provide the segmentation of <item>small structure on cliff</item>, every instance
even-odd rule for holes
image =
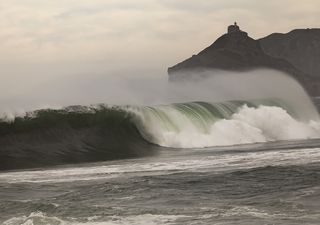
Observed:
[[[228,34],[238,32],[240,32],[240,29],[236,22],[235,21],[234,25],[232,25],[228,26]]]
[[[228,33],[224,34],[220,37],[212,44],[203,50],[189,58],[169,68],[168,67],[169,80],[174,81],[199,78],[202,71],[216,71],[220,70],[241,72],[242,71],[247,71],[256,69],[265,68],[281,71],[291,75],[295,78],[303,83],[305,83],[306,76],[285,60],[268,55],[263,50],[259,41],[249,37],[247,33],[241,30],[236,22],[234,25],[228,26]],[[210,73],[214,74],[215,72]]]

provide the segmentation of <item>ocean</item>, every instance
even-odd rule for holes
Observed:
[[[0,223],[5,225],[58,224],[107,224],[114,225],[122,224],[259,224],[320,224],[320,128],[318,114],[312,104],[307,110],[291,105],[280,99],[259,99],[261,100],[229,101],[215,103],[203,102],[195,102],[161,105],[139,106],[113,106],[101,105],[93,107],[77,106],[56,110],[40,110],[14,120],[3,119],[0,125]]]

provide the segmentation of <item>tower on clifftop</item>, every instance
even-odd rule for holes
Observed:
[[[240,29],[236,22],[235,21],[234,25],[232,25],[228,26],[228,33],[230,34],[231,33],[240,32]]]

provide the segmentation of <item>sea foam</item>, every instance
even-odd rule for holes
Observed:
[[[182,148],[199,148],[213,146],[220,146],[253,143],[271,141],[320,138],[320,125],[318,121],[311,120],[307,121],[300,121],[288,113],[285,109],[275,106],[269,106],[261,105],[257,107],[251,107],[244,105],[228,117],[222,118],[210,117],[210,114],[205,112],[203,108],[192,114],[186,114],[173,107],[169,107],[160,109],[162,115],[152,117],[144,114],[142,120],[142,126],[140,126],[140,130],[144,137],[151,142],[165,147]]]

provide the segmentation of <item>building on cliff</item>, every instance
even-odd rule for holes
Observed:
[[[228,26],[228,34],[236,32],[240,32],[240,29],[236,22],[235,21],[234,25],[232,25]]]

